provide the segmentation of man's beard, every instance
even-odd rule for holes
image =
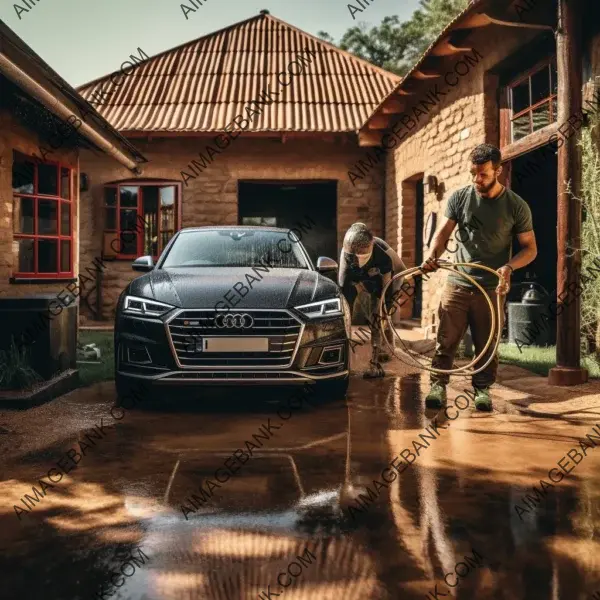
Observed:
[[[493,182],[486,186],[477,186],[476,184],[476,189],[479,194],[483,196],[487,195],[492,188],[496,185],[497,181],[495,178]]]

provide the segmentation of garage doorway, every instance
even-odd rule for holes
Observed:
[[[318,256],[326,256],[337,261],[337,181],[317,182],[300,182],[290,181],[266,182],[240,181],[238,190],[239,208],[238,212],[239,216],[238,221],[240,225],[261,225],[285,228],[294,228],[300,223],[311,228],[309,232],[305,230],[302,236],[302,242],[315,264]],[[306,224],[309,217],[316,225]]]
[[[515,285],[516,283],[535,282],[544,287],[554,301],[556,292],[557,270],[557,160],[555,152],[548,146],[544,146],[512,160],[510,168],[511,189],[525,200],[531,209],[533,221],[533,227],[537,242],[538,254],[535,260],[525,268],[514,271],[513,284],[509,299],[518,302],[527,285]],[[515,238],[513,256],[519,249],[519,245]]]

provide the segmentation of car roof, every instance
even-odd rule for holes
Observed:
[[[216,231],[237,230],[268,231],[286,233],[292,230],[288,228],[281,228],[266,226],[255,226],[241,225],[237,226],[233,225],[231,226],[211,226],[189,227],[180,229],[179,232],[204,231],[208,231],[212,230]]]

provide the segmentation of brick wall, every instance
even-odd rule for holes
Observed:
[[[469,39],[469,46],[477,50],[483,57],[435,107],[431,107],[428,115],[420,117],[418,125],[403,139],[399,146],[387,153],[385,181],[386,189],[386,235],[410,268],[415,265],[415,209],[416,203],[414,181],[415,176],[435,176],[438,181],[438,191],[429,191],[426,186],[424,197],[424,223],[427,223],[430,213],[436,212],[438,226],[443,217],[446,201],[453,191],[470,183],[468,155],[476,145],[487,142],[499,145],[498,77],[489,70],[533,37],[531,32],[513,31],[508,28],[487,28]],[[444,274],[438,273],[423,282],[422,326],[429,328],[431,333],[435,332],[437,307],[442,293]],[[418,104],[421,99],[417,91],[406,104],[407,109]],[[411,305],[407,301],[402,317],[409,317]],[[447,63],[450,67],[465,55],[458,55]],[[431,87],[430,83],[423,83],[423,98]],[[450,87],[440,82],[440,89]],[[426,257],[429,249],[423,248]],[[442,75],[449,69],[443,68]]]
[[[280,141],[240,137],[233,145],[215,157],[212,164],[183,187],[183,227],[220,224],[229,225],[238,223],[237,192],[238,180],[338,180],[337,215],[337,231],[338,253],[345,231],[353,222],[360,220],[371,226],[376,235],[382,235],[383,209],[383,161],[373,167],[367,175],[353,186],[348,177],[348,171],[365,153],[354,143],[336,144],[313,139]],[[100,255],[104,218],[101,208],[104,183],[136,178],[128,171],[107,158],[83,151],[81,157],[81,171],[90,175],[91,189],[82,193],[81,244],[81,259],[82,269]],[[151,141],[136,139],[132,140],[150,162],[142,166],[141,178],[160,178],[181,181],[183,169],[193,175],[193,170],[186,167],[206,145],[200,138],[159,138]],[[131,269],[130,261],[107,261],[102,288],[103,299],[102,310],[104,318],[112,318],[118,295],[132,279],[140,275]]]
[[[37,135],[20,124],[8,111],[0,109],[0,297],[19,297],[39,294],[58,293],[64,289],[65,283],[19,284],[10,283],[13,272],[17,270],[17,249],[13,239],[13,206],[12,183],[13,149],[29,156],[35,155],[40,156],[40,141]],[[77,150],[58,149],[46,157],[50,161],[58,161],[72,168],[77,175]],[[78,190],[75,191],[73,222],[74,226],[74,247],[73,251],[74,273],[78,273]]]

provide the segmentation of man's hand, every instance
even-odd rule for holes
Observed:
[[[424,272],[432,272],[437,270],[440,266],[437,258],[432,256],[427,259],[420,265],[420,269]]]
[[[511,281],[512,269],[508,265],[504,265],[504,266],[498,269],[497,272],[500,276],[500,280],[496,289],[496,293],[500,295],[505,295],[509,292],[511,285]]]

